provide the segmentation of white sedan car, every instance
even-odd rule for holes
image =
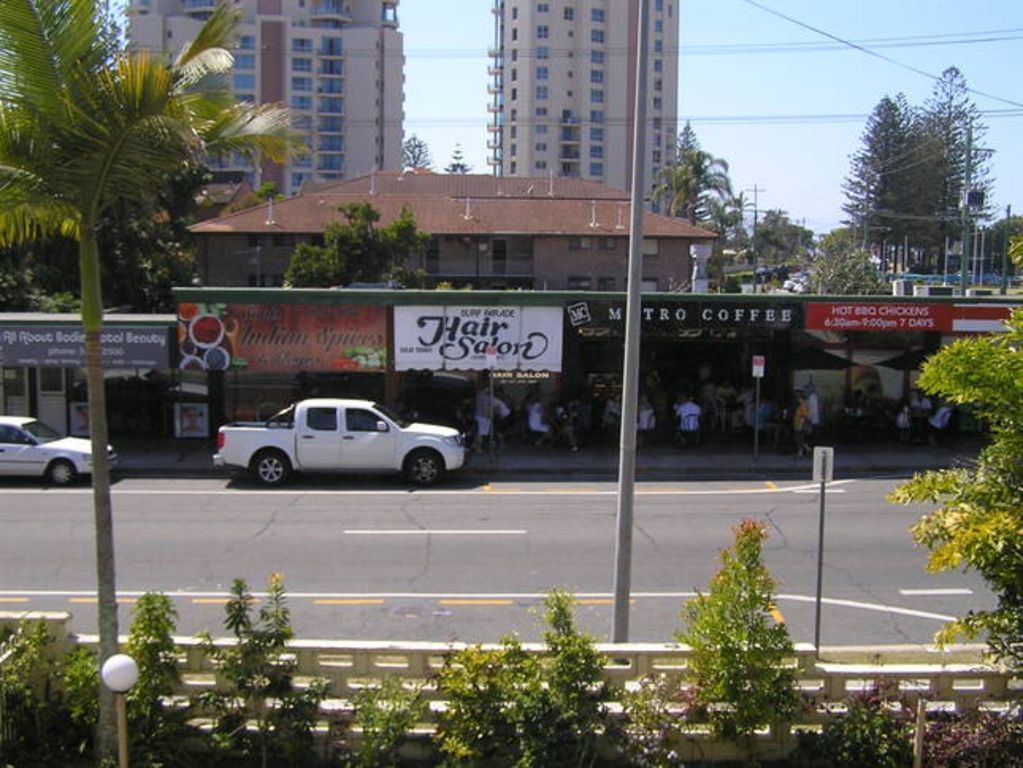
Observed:
[[[44,423],[32,417],[0,416],[0,475],[15,475],[42,476],[54,485],[67,485],[82,475],[91,474],[92,470],[91,444],[89,440],[75,437],[66,437]],[[112,466],[116,464],[116,454],[108,445],[108,455]]]

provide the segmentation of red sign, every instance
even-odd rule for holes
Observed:
[[[755,378],[764,378],[766,359],[765,361],[765,356],[759,355],[754,355],[752,358],[752,376]]]
[[[806,330],[851,331],[887,331],[891,332],[926,331],[952,332],[956,308],[950,304],[849,302],[808,303],[805,307],[804,321]]]
[[[373,305],[222,304],[184,304],[179,305],[178,334],[182,368],[214,370],[236,369],[266,371],[383,371],[387,363],[386,307]]]

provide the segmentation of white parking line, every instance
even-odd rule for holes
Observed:
[[[934,588],[930,589],[900,589],[899,593],[904,596],[954,596],[973,595],[973,590],[966,588]]]

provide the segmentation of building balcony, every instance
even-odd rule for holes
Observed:
[[[499,133],[502,129],[502,125],[497,123],[491,123],[487,125],[487,131],[490,133]]]
[[[501,141],[488,140],[486,144],[486,148],[491,151],[500,149],[503,146]]]
[[[581,158],[581,154],[578,148],[562,147],[558,159],[565,161],[579,161]]]
[[[497,48],[489,47],[487,53],[488,57],[492,59],[503,59],[503,48]]]
[[[486,160],[487,165],[493,167],[499,167],[503,164],[501,158],[488,157]]]
[[[496,95],[503,92],[503,87],[493,84],[489,84],[487,87],[487,93],[492,96]]]
[[[499,104],[489,103],[487,106],[487,111],[492,114],[497,114],[503,112],[503,105]]]
[[[194,18],[201,19],[208,18],[215,8],[217,0],[185,0],[184,7],[184,13]]]
[[[577,125],[581,125],[581,118],[577,116],[573,115],[563,115],[561,119],[561,125],[568,125],[572,126]]]
[[[352,23],[354,18],[351,14],[348,4],[339,0],[314,0],[310,13],[310,19],[315,22],[318,21],[339,21],[343,23]]]
[[[487,71],[489,76],[494,77],[502,76],[504,72],[504,64],[497,64],[489,66]]]

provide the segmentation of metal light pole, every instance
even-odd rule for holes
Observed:
[[[626,314],[626,334],[624,355],[619,474],[617,501],[617,527],[615,545],[614,602],[611,640],[616,643],[628,641],[632,540],[639,369],[643,218],[644,206],[647,93],[648,0],[638,0],[638,27],[631,194],[631,219]]]

